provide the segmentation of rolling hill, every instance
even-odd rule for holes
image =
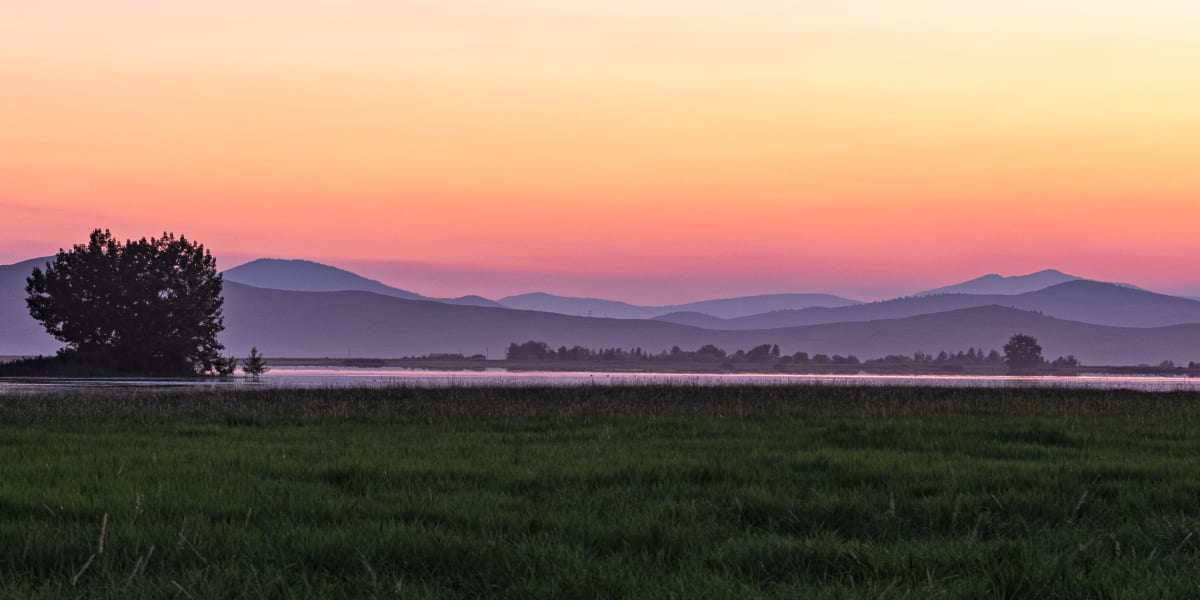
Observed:
[[[1123,328],[1068,321],[1011,308],[988,306],[897,319],[817,325],[768,330],[712,330],[656,321],[576,317],[543,312],[446,305],[441,303],[398,299],[361,292],[308,293],[258,289],[232,284],[227,291],[227,331],[223,339],[232,351],[243,353],[253,344],[273,356],[337,356],[391,357],[436,352],[499,355],[513,341],[540,340],[555,346],[576,344],[592,347],[640,347],[652,353],[675,346],[693,349],[709,342],[728,349],[746,348],[765,343],[777,343],[785,353],[799,351],[850,354],[864,357],[973,348],[1000,348],[1013,333],[1024,332],[1039,338],[1049,357],[1071,354],[1091,363],[1135,364],[1169,359],[1184,363],[1200,359],[1200,325],[1180,325],[1158,328]]]
[[[269,355],[308,357],[392,357],[438,353],[486,354],[494,358],[501,357],[509,342],[537,340],[557,345],[587,344],[596,346],[649,347],[702,344],[710,333],[692,327],[646,320],[625,320],[579,317],[551,313],[500,308],[452,305],[438,302],[400,299],[367,292],[297,292],[257,288],[228,282],[225,289],[227,330],[222,340],[234,352],[243,352],[253,345]]]
[[[1177,324],[1200,323],[1200,302],[1185,298],[1164,295],[1121,285],[1082,280],[1074,280],[1033,292],[1015,295],[942,294],[904,298],[837,308],[813,308],[791,311],[778,311],[734,319],[719,319],[692,312],[667,315],[657,318],[665,321],[712,329],[772,329],[829,323],[869,321],[900,318],[982,306],[997,305],[1032,311],[1063,319],[1095,324],[1128,327],[1156,327]]]
[[[988,274],[965,282],[917,293],[915,296],[923,296],[943,294],[1002,295],[1014,295],[1036,291],[1070,281],[1080,280],[1081,278],[1052,269],[1048,269],[1031,274],[1016,276],[1002,276],[998,274]]]
[[[414,300],[432,300],[453,304],[476,306],[499,306],[493,301],[474,295],[457,298],[430,298],[417,293],[393,287],[340,268],[305,260],[271,259],[258,259],[222,272],[226,281],[262,288],[283,290],[320,292],[327,291],[364,291],[399,298]]]
[[[222,273],[225,280],[261,288],[300,291],[366,291],[388,296],[416,300],[425,299],[422,295],[393,287],[342,269],[306,260],[258,259],[227,270]]]
[[[448,304],[429,300],[412,300],[364,291],[306,292],[258,288],[231,281],[226,283],[225,331],[221,338],[231,352],[243,357],[252,345],[273,357],[393,357],[443,352],[500,356],[511,341],[540,340],[555,345],[582,345],[592,347],[640,347],[653,353],[677,345],[691,350],[709,342],[731,350],[766,343],[780,344],[782,351],[853,355],[863,358],[926,351],[1000,348],[1012,333],[1024,332],[1039,338],[1048,357],[1073,354],[1089,364],[1129,364],[1200,360],[1200,324],[1134,328],[1099,325],[1061,319],[1031,311],[992,305],[947,310],[899,318],[835,322],[781,328],[713,330],[662,321],[578,317],[544,312]],[[24,278],[41,260],[0,267],[0,355],[51,354],[60,346],[29,317],[24,305]],[[1150,304],[1145,292],[1091,282],[1071,282],[1039,293],[1045,307],[1053,300],[1068,305],[1082,296],[1109,300],[1108,308],[1124,316],[1130,312],[1125,294],[1136,294],[1142,308],[1160,317],[1186,318],[1194,308],[1187,300],[1151,294]],[[1107,304],[1099,301],[1091,306],[1095,314],[1102,314]],[[861,308],[849,307],[819,310],[823,313]]]
[[[913,296],[925,296],[943,294],[1003,295],[1017,295],[1041,290],[1064,283],[1075,281],[1097,281],[1082,278],[1052,269],[1048,269],[1031,274],[1015,276],[1003,276],[996,274],[990,274],[957,284],[917,293]],[[1142,289],[1131,284],[1116,282],[1101,282],[1134,289]]]
[[[34,268],[43,266],[50,258],[38,258],[11,265],[0,265],[0,356],[31,355],[49,355],[54,353],[61,345],[47,334],[38,322],[30,317],[25,301],[25,281]]]
[[[647,319],[682,311],[696,312],[720,318],[734,318],[778,310],[817,307],[835,307],[855,305],[857,301],[826,294],[771,294],[709,300],[677,305],[651,306],[636,305],[612,300],[558,296],[539,292],[501,298],[498,303],[509,308],[547,312],[578,316],[589,316],[629,319]]]
[[[1074,355],[1088,365],[1128,365],[1158,362],[1169,359],[1181,364],[1200,359],[1200,323],[1154,328],[1132,328],[1105,326],[1058,319],[1031,312],[992,305],[898,319],[851,323],[835,323],[768,331],[779,338],[781,347],[806,347],[829,354],[854,354],[861,357],[876,357],[891,354],[910,354],[918,350],[930,352],[968,348],[1001,349],[1013,333],[1026,333],[1038,339],[1047,357]]]

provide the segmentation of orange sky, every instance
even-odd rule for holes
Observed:
[[[1200,3],[1181,0],[841,0],[642,0],[632,4],[593,0],[44,0],[0,4],[0,262],[13,262],[78,242],[97,225],[129,237],[173,230],[207,242],[226,266],[257,256],[304,257],[349,267],[423,293],[500,295],[534,289],[654,301],[772,291],[832,291],[866,298],[907,292],[995,271],[1014,274],[1049,267],[1166,290],[1200,292],[1200,65]]]

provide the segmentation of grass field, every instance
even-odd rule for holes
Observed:
[[[0,597],[217,598],[413,597],[594,598],[598,597],[683,598],[1180,598],[1200,596],[1200,399],[1196,394],[892,388],[584,388],[510,389],[258,391],[161,395],[80,394],[0,398]]]

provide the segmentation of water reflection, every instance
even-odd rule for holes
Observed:
[[[0,380],[0,393],[35,393],[95,389],[155,391],[191,389],[250,389],[256,387],[289,388],[512,386],[646,385],[718,386],[739,385],[800,386],[809,385],[1019,388],[1124,389],[1147,391],[1200,391],[1200,379],[1187,378],[1086,375],[1067,377],[917,375],[855,375],[680,373],[509,371],[494,369],[475,371],[447,371],[397,368],[354,369],[276,367],[259,381],[240,379],[43,379],[33,378]]]

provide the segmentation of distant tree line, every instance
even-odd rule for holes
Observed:
[[[740,349],[731,352],[709,343],[695,350],[684,350],[677,346],[657,353],[648,352],[641,348],[590,348],[579,346],[553,348],[549,344],[539,341],[529,341],[521,343],[511,343],[507,350],[506,359],[516,361],[637,362],[768,363],[783,365],[856,365],[887,367],[943,367],[985,365],[1006,365],[1006,356],[995,349],[987,351],[979,347],[955,352],[942,351],[936,354],[918,351],[911,355],[890,355],[865,361],[854,355],[845,356],[834,354],[799,352],[784,355],[777,344],[762,344],[746,350]],[[1080,363],[1074,356],[1060,357],[1049,363],[1041,359],[1039,348],[1036,361],[1031,366],[1077,367]]]
[[[710,344],[693,351],[686,351],[677,346],[657,353],[648,352],[641,348],[599,348],[595,349],[578,346],[553,348],[545,342],[529,341],[522,343],[513,343],[507,349],[506,358],[510,360],[561,361],[605,361],[646,362],[661,361],[680,362],[684,361],[703,362],[745,361],[752,362],[791,361],[793,356],[782,356],[778,345],[770,344],[763,344],[750,349],[730,352]],[[807,361],[808,357],[803,353],[798,353]]]
[[[869,360],[864,364],[900,366],[910,365],[914,366],[927,365],[971,365],[1004,364],[1004,356],[994,349],[986,352],[981,348],[977,349],[972,348],[965,351],[954,353],[942,351],[935,355],[919,351],[911,355],[889,355],[879,358]]]
[[[996,349],[971,348],[955,352],[943,351],[933,354],[919,351],[909,355],[889,355],[864,361],[853,355],[845,356],[834,354],[799,352],[784,355],[777,344],[762,344],[746,350],[739,349],[731,352],[710,343],[692,351],[675,347],[655,353],[639,348],[589,348],[578,346],[554,348],[545,342],[531,341],[509,344],[505,358],[514,361],[637,362],[753,363],[779,365],[861,366],[888,369],[924,369],[953,371],[969,367],[1006,367],[1012,372],[1030,372],[1048,368],[1080,368],[1081,362],[1071,354],[1048,361],[1042,356],[1042,349],[1035,338],[1019,333],[1010,339],[1003,352]]]

